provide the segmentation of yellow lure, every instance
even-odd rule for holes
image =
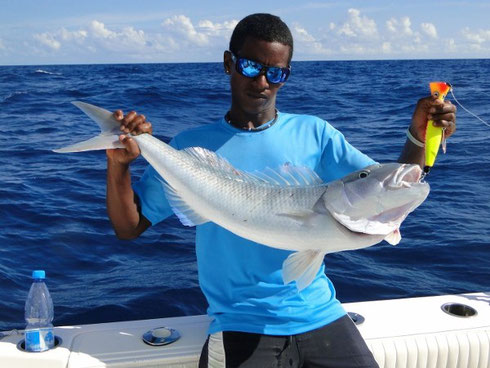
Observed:
[[[441,127],[433,127],[433,120],[429,120],[427,124],[426,130],[425,145],[425,166],[424,171],[428,172],[432,166],[433,166],[437,156],[443,135],[443,131]],[[443,101],[447,94],[451,89],[451,84],[444,82],[431,82],[430,85],[431,94],[435,96],[440,100]]]

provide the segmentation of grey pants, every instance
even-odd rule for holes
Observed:
[[[330,368],[379,367],[374,358],[356,327],[348,316],[345,316],[321,328],[301,334],[289,336],[276,336],[227,331],[209,336],[203,348],[199,364],[200,368],[212,367],[216,368],[220,367],[261,368],[277,367]]]

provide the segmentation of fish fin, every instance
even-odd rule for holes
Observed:
[[[392,232],[387,235],[384,239],[386,241],[390,244],[393,245],[397,245],[401,240],[401,234],[399,228],[397,228]]]
[[[199,161],[205,162],[205,163],[214,168],[226,171],[228,170],[232,171],[233,169],[238,172],[238,170],[234,169],[232,165],[224,158],[220,156],[214,152],[202,147],[189,147],[182,150]]]
[[[225,176],[238,181],[281,186],[303,186],[324,184],[322,180],[313,170],[306,167],[302,167],[285,164],[276,169],[272,169],[268,167],[263,170],[249,173],[236,169],[225,159],[221,157],[216,153],[201,147],[190,147],[183,150],[196,159],[215,169]]]
[[[311,284],[318,272],[324,260],[325,252],[316,250],[306,250],[292,253],[283,263],[282,273],[284,285],[296,280],[296,285],[299,291],[302,290]]]
[[[173,187],[172,187],[162,179],[161,182],[164,188],[165,194],[168,201],[174,213],[179,219],[182,224],[190,227],[203,224],[209,222],[209,220],[203,217],[190,207],[188,205],[174,189]]]
[[[239,170],[235,168],[224,158],[220,156],[214,152],[204,148],[200,147],[189,147],[182,150],[200,162],[209,167],[214,168],[219,175],[226,177],[230,179],[240,181],[244,181],[256,183],[263,183],[263,180],[243,171]]]
[[[124,148],[123,144],[119,140],[119,135],[99,135],[92,138],[72,145],[66,146],[62,148],[53,150],[54,152],[59,153],[64,153],[77,152],[97,150],[107,149]]]
[[[260,171],[253,172],[252,175],[266,182],[282,186],[306,186],[323,184],[323,181],[316,172],[307,167],[290,165],[291,164],[284,164],[275,169],[268,167]]]
[[[79,101],[75,101],[71,103],[73,104],[84,112],[88,116],[97,123],[100,129],[102,134],[113,134],[116,132],[120,132],[120,123],[114,118],[113,113],[107,110],[94,105]]]
[[[84,112],[88,116],[97,123],[101,131],[99,135],[88,140],[58,149],[52,151],[59,153],[76,152],[94,150],[122,148],[124,147],[119,141],[118,136],[122,133],[120,130],[120,123],[115,119],[110,111],[90,104],[78,101],[74,101],[73,104]]]

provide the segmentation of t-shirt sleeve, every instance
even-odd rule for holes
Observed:
[[[350,144],[345,138],[343,134],[331,126],[330,124],[326,123],[323,139],[323,149],[318,170],[321,176],[326,182],[338,179],[353,172],[361,169],[376,163],[373,159],[363,153]]]
[[[152,166],[149,164],[139,181],[133,183],[133,189],[139,199],[142,213],[151,223],[153,225],[157,224],[173,214],[173,212],[167,200],[163,186],[164,180]],[[175,139],[170,142],[170,145],[177,149]]]

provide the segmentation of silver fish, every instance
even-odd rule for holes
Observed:
[[[193,226],[211,221],[240,236],[261,244],[280,249],[294,251],[283,263],[283,283],[295,281],[299,291],[310,284],[316,275],[327,253],[364,248],[385,240],[396,245],[401,239],[399,228],[406,216],[421,204],[429,194],[429,185],[421,180],[422,171],[418,165],[391,163],[373,165],[330,183],[325,183],[311,169],[284,165],[276,169],[268,168],[261,172],[248,173],[236,169],[224,159],[213,152],[199,147],[177,150],[149,134],[132,136],[139,146],[142,155],[156,170],[161,176],[166,195],[175,213],[184,225]],[[98,123],[102,131],[97,137],[54,151],[62,153],[100,149],[121,148],[119,122],[115,120],[111,112],[83,102],[73,102],[76,106]]]

